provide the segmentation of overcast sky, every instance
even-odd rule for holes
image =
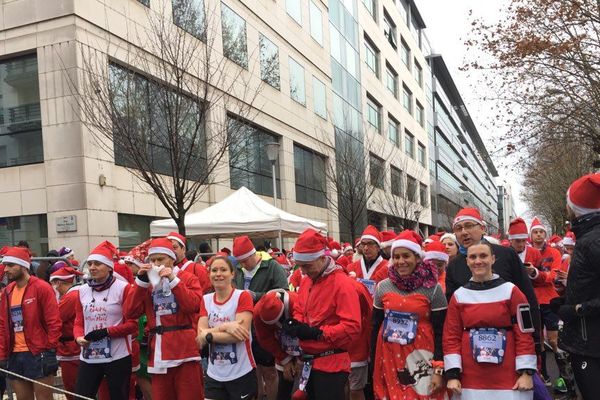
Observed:
[[[473,17],[482,18],[489,23],[496,21],[502,16],[500,11],[508,0],[416,0],[417,6],[422,15],[427,27],[426,34],[430,41],[434,52],[442,55],[465,102],[473,120],[489,151],[494,152],[494,146],[491,140],[507,130],[504,126],[497,126],[490,122],[495,114],[496,104],[492,101],[486,101],[482,98],[486,95],[486,87],[481,82],[481,77],[472,72],[463,72],[458,69],[464,64],[467,48],[464,44],[465,39],[470,35]],[[515,200],[516,215],[523,215],[526,211],[526,206],[520,199],[520,178],[518,174],[500,166],[499,160],[495,159],[495,163],[498,168],[500,177],[510,182]],[[468,15],[472,9],[472,16]]]

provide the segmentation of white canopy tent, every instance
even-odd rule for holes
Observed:
[[[242,187],[221,201],[199,212],[188,214],[185,219],[186,235],[190,237],[209,238],[232,238],[241,234],[246,234],[253,237],[276,237],[280,235],[284,237],[292,237],[297,236],[309,227],[321,231],[327,231],[327,225],[323,223],[297,216],[279,209],[264,200],[245,187]],[[177,225],[173,219],[155,220],[150,225],[150,232],[152,237],[163,236],[172,231],[177,231]]]

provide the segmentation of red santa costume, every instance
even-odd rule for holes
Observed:
[[[506,282],[494,274],[491,280],[484,282],[476,282],[472,280],[455,292],[451,298],[445,322],[443,340],[445,369],[452,374],[459,369],[462,373],[460,379],[462,387],[462,400],[524,400],[533,398],[533,392],[511,390],[518,378],[517,370],[526,369],[536,369],[537,362],[532,335],[521,331],[516,318],[518,306],[529,302],[520,290],[510,282]]]
[[[532,278],[533,287],[539,304],[542,305],[549,304],[551,299],[558,297],[554,284],[556,277],[556,271],[561,269],[561,265],[562,257],[560,253],[557,249],[553,248],[546,243],[540,248],[541,260],[538,270],[539,273]],[[537,217],[535,217],[532,222],[530,231],[537,229],[542,229],[547,232],[545,227]]]
[[[392,264],[388,270],[388,278],[378,284],[374,300],[374,328],[381,326],[373,332],[376,343],[374,363],[373,386],[375,399],[418,399],[427,400],[448,398],[444,389],[431,394],[429,387],[434,369],[443,368],[442,337],[443,321],[447,306],[446,298],[438,282],[437,269],[431,262],[418,260],[414,270],[409,276],[399,276]],[[396,248],[407,248],[419,257],[423,255],[417,234],[411,231],[404,231],[397,237],[392,246],[392,255]]]
[[[199,350],[195,341],[196,335],[194,325],[202,303],[201,288],[197,278],[193,274],[185,273],[175,266],[173,273],[177,276],[168,284],[169,292],[163,284],[154,288],[149,284],[147,273],[136,278],[133,293],[125,304],[125,315],[129,318],[138,318],[145,314],[148,320],[147,327],[150,333],[149,346],[148,372],[152,374],[152,396],[157,399],[176,398],[180,400],[203,398],[203,385]],[[152,239],[147,255],[163,254],[175,260],[176,258],[171,241],[165,238]]]
[[[440,269],[438,266],[438,281],[444,293],[446,292],[445,282],[446,274],[446,268],[448,264],[449,260],[449,256],[446,251],[446,247],[440,240],[434,240],[424,246],[425,251],[423,261],[440,261],[445,263],[444,267]]]
[[[368,265],[367,265],[364,255],[358,260],[349,264],[346,268],[349,276],[356,279],[360,282],[364,284],[372,295],[374,294],[376,283],[386,278],[387,274],[388,261],[384,259],[381,255],[378,255],[376,259]],[[363,232],[360,241],[372,241],[381,247],[382,239],[381,233],[373,226],[369,225]]]
[[[205,294],[211,291],[211,285],[208,274],[207,268],[203,265],[190,260],[184,257],[183,259],[179,261],[176,265],[180,270],[188,272],[192,274],[197,277],[199,282],[202,289],[202,294]],[[167,239],[176,241],[182,248],[186,249],[186,238],[182,235],[177,232],[172,232],[167,235]]]
[[[59,298],[59,311],[62,324],[62,334],[59,340],[59,344],[56,350],[59,363],[61,370],[61,374],[64,388],[68,391],[74,392],[79,364],[79,357],[81,349],[75,341],[73,334],[73,329],[76,313],[76,306],[79,301],[79,295],[78,291],[80,286],[75,284],[76,277],[82,275],[81,272],[71,267],[63,267],[52,273],[49,280],[51,284],[56,280],[71,282],[74,285],[63,295]],[[73,400],[73,396],[67,395],[67,399]]]

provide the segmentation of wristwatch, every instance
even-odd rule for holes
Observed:
[[[208,344],[212,344],[213,340],[213,334],[211,333],[207,333],[205,337],[205,339]]]
[[[520,369],[516,371],[522,375],[522,374],[526,374],[530,376],[533,376],[536,372],[536,370],[534,369]]]

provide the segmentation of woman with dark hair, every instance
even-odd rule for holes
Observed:
[[[442,338],[443,324],[447,307],[447,301],[438,281],[437,268],[428,261],[422,261],[421,238],[413,231],[405,230],[392,243],[390,264],[388,268],[388,278],[380,282],[376,289],[374,300],[372,340],[372,358],[374,365],[373,386],[375,399],[391,399],[395,398],[414,399],[422,398],[433,399],[443,399],[446,393],[443,389],[443,365]]]

